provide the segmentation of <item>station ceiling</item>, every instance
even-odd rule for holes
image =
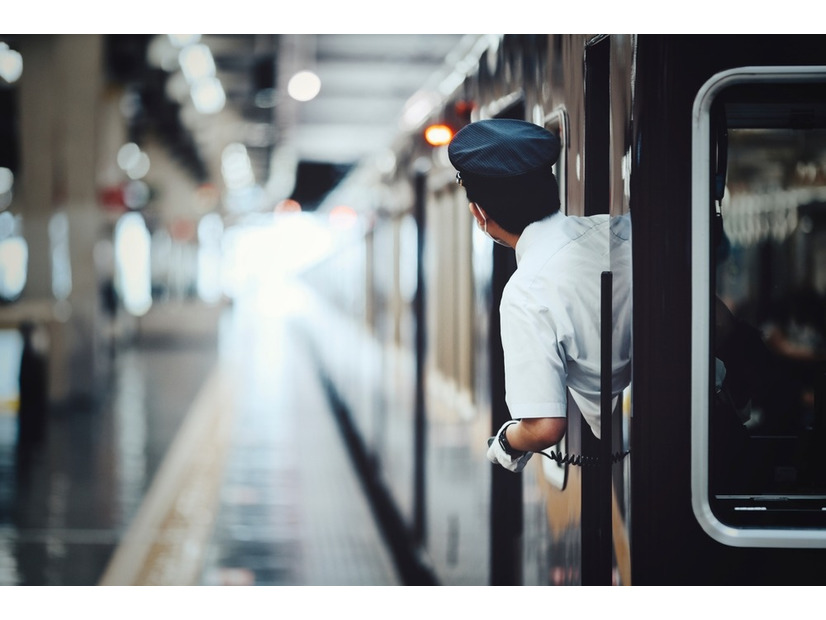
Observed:
[[[131,86],[140,96],[141,110],[132,123],[136,134],[153,127],[197,179],[214,180],[223,149],[232,142],[246,146],[257,184],[273,186],[279,173],[290,175],[296,183],[293,193],[312,205],[357,162],[390,146],[401,131],[399,124],[406,104],[444,69],[451,53],[459,53],[479,35],[423,34],[327,34],[323,35],[201,34],[198,43],[209,47],[214,60],[215,74],[222,84],[227,102],[218,114],[195,114],[184,97],[174,95],[182,80],[176,61],[177,51],[167,35],[110,35],[107,39],[107,60],[111,77]],[[296,101],[287,94],[288,81],[297,71],[310,70],[320,78],[320,92],[311,101]]]

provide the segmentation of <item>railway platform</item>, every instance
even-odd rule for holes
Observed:
[[[114,351],[110,387],[102,403],[68,406],[51,411],[47,436],[37,445],[17,446],[17,419],[11,410],[0,415],[0,585],[326,585],[404,585],[342,438],[300,323],[311,322],[315,331],[324,327],[311,293],[276,277],[269,284],[221,311],[214,327],[199,334],[191,315],[169,306],[157,327],[165,333],[144,333],[132,344]]]

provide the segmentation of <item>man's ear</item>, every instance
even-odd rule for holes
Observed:
[[[479,227],[482,228],[484,227],[487,219],[487,215],[481,207],[475,202],[471,202],[469,205],[469,210],[476,220]]]

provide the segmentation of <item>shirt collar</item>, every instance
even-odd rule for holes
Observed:
[[[517,265],[518,266],[522,258],[528,250],[541,236],[541,231],[546,225],[560,218],[566,217],[559,210],[539,221],[531,223],[524,229],[517,242],[515,249]]]

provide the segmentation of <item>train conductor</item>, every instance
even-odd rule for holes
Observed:
[[[606,214],[587,217],[569,216],[560,211],[559,188],[552,169],[560,154],[560,141],[553,133],[534,123],[510,119],[489,119],[471,123],[458,131],[449,145],[447,153],[470,202],[469,208],[479,227],[495,242],[515,249],[517,268],[504,288],[500,304],[501,336],[504,358],[506,401],[511,417],[499,428],[488,449],[487,458],[513,472],[522,472],[533,453],[556,445],[566,433],[569,412],[580,411],[598,438],[600,430],[600,274],[607,269],[619,267],[619,278],[614,278],[613,357],[612,394],[615,398],[630,383],[631,308],[630,265],[630,217],[612,218]]]

